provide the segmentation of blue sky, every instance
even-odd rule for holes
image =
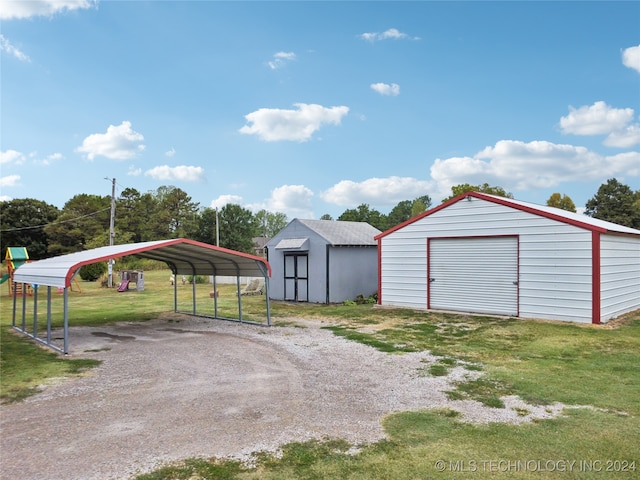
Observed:
[[[365,202],[385,214],[399,202],[428,194],[436,205],[459,183],[500,185],[520,200],[544,204],[554,191],[569,195],[579,209],[611,177],[640,190],[640,2],[334,2],[98,1],[84,0],[1,1],[0,6],[0,169],[0,199],[35,198],[60,207],[76,194],[111,195],[111,177],[117,180],[117,193],[130,186],[143,193],[168,184],[182,189],[203,207],[237,203],[255,212],[263,208],[295,218],[318,218],[326,212],[334,217]]]

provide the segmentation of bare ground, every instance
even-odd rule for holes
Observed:
[[[473,401],[449,401],[444,392],[452,388],[452,382],[477,373],[457,366],[448,377],[430,377],[424,372],[436,359],[427,352],[392,355],[335,336],[316,322],[296,321],[304,327],[262,327],[177,315],[169,315],[147,323],[125,323],[103,327],[71,327],[70,332],[70,357],[97,358],[104,362],[84,377],[58,379],[22,403],[0,406],[0,479],[125,479],[172,461],[192,457],[230,457],[248,460],[254,451],[276,451],[281,444],[315,438],[342,438],[359,445],[377,441],[385,436],[380,421],[392,412],[446,407],[461,411],[465,420],[473,422],[500,421],[518,423],[558,415],[563,405],[540,407],[529,405],[514,397],[504,398],[507,408],[493,410]],[[531,413],[522,417],[522,408]]]

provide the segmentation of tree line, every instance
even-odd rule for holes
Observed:
[[[287,225],[288,221],[286,214],[264,210],[254,213],[238,204],[228,204],[218,210],[208,207],[202,207],[185,192],[173,186],[163,186],[154,191],[142,193],[132,188],[125,188],[115,201],[114,244],[124,244],[183,237],[247,253],[254,253],[254,237],[271,238]],[[79,194],[67,201],[62,209],[33,198],[17,199],[0,203],[0,245],[3,257],[7,246],[26,246],[31,259],[40,259],[109,245],[111,210],[111,196]],[[609,179],[585,205],[585,215],[640,229],[640,190],[636,191],[614,179]],[[415,199],[401,201],[386,215],[366,204],[344,211],[336,220],[366,222],[382,231],[389,229],[429,209],[433,203],[428,194]],[[512,198],[512,194],[499,186],[460,184],[452,187],[452,194],[442,202],[469,191],[477,191]],[[568,196],[555,192],[547,201],[547,205],[575,212],[577,208]],[[324,214],[321,219],[333,220],[330,215]]]

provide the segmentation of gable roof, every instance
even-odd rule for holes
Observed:
[[[391,233],[447,207],[469,197],[482,199],[490,202],[507,206],[515,209],[579,227],[588,230],[603,233],[619,233],[640,236],[640,230],[593,218],[586,215],[571,212],[553,207],[540,205],[498,196],[477,192],[466,192],[440,205],[406,221],[376,236],[376,240],[385,237]]]
[[[294,219],[322,237],[331,245],[336,246],[359,245],[378,245],[374,237],[382,232],[378,229],[365,222],[322,220]]]
[[[166,262],[176,274],[197,275],[251,276],[259,277],[271,276],[271,267],[264,258],[183,238],[154,241],[122,245],[106,246],[23,264],[15,271],[14,281],[18,283],[26,283],[64,288],[69,286],[77,270],[84,265],[90,264],[130,255]]]

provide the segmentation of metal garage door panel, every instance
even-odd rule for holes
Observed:
[[[436,309],[507,315],[518,315],[518,237],[482,237],[429,240],[429,308]]]

